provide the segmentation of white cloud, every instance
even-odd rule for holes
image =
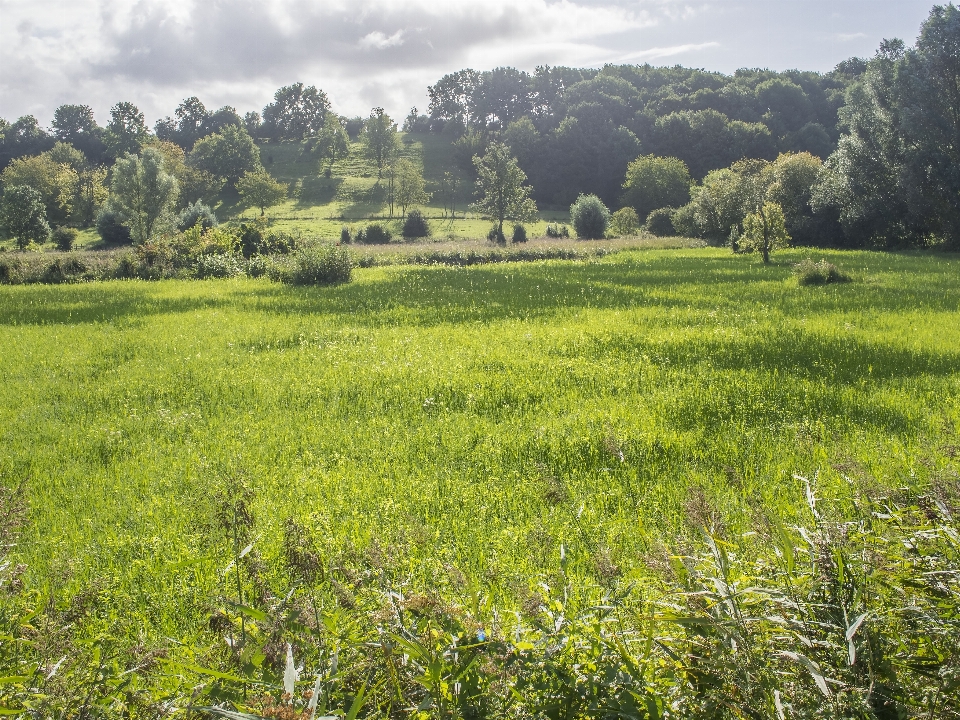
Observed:
[[[374,31],[361,38],[359,42],[360,47],[370,49],[383,49],[400,46],[404,43],[404,37],[405,31],[399,30],[389,37],[380,31]]]
[[[394,114],[404,113],[411,104],[426,106],[425,87],[446,73],[466,67],[486,69],[509,64],[531,71],[539,64],[582,66],[667,59],[702,66],[707,57],[727,71],[743,65],[825,68],[890,36],[913,37],[929,7],[929,0],[806,0],[801,4],[751,0],[721,3],[702,0],[314,0],[64,0],[0,0],[0,116],[10,119],[29,112],[48,123],[56,106],[67,102],[91,104],[104,123],[109,107],[122,99],[138,104],[151,121],[170,113],[182,98],[197,94],[210,108],[230,103],[241,111],[262,108],[278,86],[300,81],[326,89],[338,111],[354,115],[380,104]],[[825,26],[838,30],[856,26],[861,33],[829,36],[836,47],[826,45]]]

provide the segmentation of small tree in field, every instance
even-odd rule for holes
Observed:
[[[482,157],[474,157],[473,161],[477,171],[477,193],[480,199],[473,205],[477,211],[494,219],[497,224],[496,229],[497,237],[503,238],[503,221],[531,222],[536,219],[538,210],[536,204],[530,196],[532,189],[525,184],[527,178],[507,146],[501,143],[492,143]]]
[[[237,185],[238,191],[244,204],[253,207],[261,208],[261,217],[265,215],[265,210],[283,202],[287,196],[287,186],[275,180],[264,170],[253,172],[247,172],[240,179]]]
[[[47,241],[51,231],[47,221],[45,209],[41,194],[36,190],[27,186],[12,186],[5,191],[0,206],[0,221],[6,230],[16,241],[21,250],[32,242],[41,244]]]
[[[401,216],[405,216],[407,206],[426,203],[430,198],[430,194],[424,191],[424,180],[422,174],[415,164],[406,159],[399,159],[394,167],[394,191],[395,203],[401,208]]]
[[[748,215],[743,222],[744,229],[740,242],[746,247],[761,251],[764,264],[770,264],[770,253],[774,250],[788,245],[791,239],[786,229],[786,225],[783,211],[779,205],[768,201],[759,206],[756,212]]]

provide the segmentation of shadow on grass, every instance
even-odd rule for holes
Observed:
[[[342,316],[348,325],[376,327],[388,325],[427,326],[542,318],[589,309],[660,308],[687,312],[746,313],[761,307],[774,307],[785,315],[808,316],[832,312],[896,312],[916,310],[955,312],[960,304],[960,292],[955,285],[956,263],[914,262],[912,269],[924,277],[908,285],[853,283],[822,288],[797,288],[787,267],[763,267],[740,258],[658,253],[654,255],[635,254],[607,262],[514,263],[478,266],[468,269],[449,267],[400,267],[375,271],[381,275],[338,287],[298,288],[261,282],[184,281],[183,291],[171,293],[170,285],[141,282],[96,283],[91,285],[0,287],[0,325],[97,322],[234,305],[277,314]],[[892,264],[885,258],[876,265]]]

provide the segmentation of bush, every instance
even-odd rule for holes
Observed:
[[[565,225],[548,225],[546,229],[546,236],[550,238],[569,238],[569,228]]]
[[[40,281],[44,283],[57,284],[76,280],[86,272],[87,268],[83,262],[77,258],[73,257],[67,257],[65,258],[58,258],[48,265],[41,276]]]
[[[344,283],[351,281],[353,262],[348,250],[337,246],[326,244],[316,244],[297,250],[293,258],[293,265],[287,281],[297,285],[324,285]]]
[[[364,228],[360,229],[356,235],[356,242],[363,244],[386,244],[390,242],[392,235],[389,229],[384,225],[380,223],[374,223]]]
[[[527,233],[525,227],[521,224],[515,224],[513,229],[512,242],[515,243],[526,243],[528,239]]]
[[[341,231],[340,240],[340,244],[351,244],[351,236],[350,229],[346,226],[344,226]]]
[[[203,255],[198,259],[196,267],[196,275],[197,279],[218,278],[228,278],[244,274],[245,270],[241,258],[233,254],[210,254]]]
[[[487,235],[487,239],[492,242],[502,245],[506,245],[506,239],[500,228],[496,223],[491,228]]]
[[[608,209],[596,195],[580,195],[570,208],[571,220],[578,238],[585,239],[602,239],[605,235],[610,219],[610,214]]]
[[[676,229],[674,225],[673,218],[675,209],[667,207],[654,210],[648,214],[646,225],[646,230],[651,234],[658,237],[667,237],[676,235]]]
[[[430,236],[430,228],[426,218],[422,214],[419,210],[413,210],[408,213],[402,228],[402,236],[405,238],[423,238]]]
[[[185,231],[195,226],[198,222],[202,224],[202,228],[205,230],[218,226],[219,223],[215,214],[209,206],[202,204],[199,199],[196,202],[186,207],[180,214],[177,226],[181,232]]]
[[[634,236],[639,232],[640,226],[639,218],[636,211],[631,207],[624,207],[617,211],[611,216],[610,227],[611,233],[617,237]]]
[[[694,238],[701,237],[701,231],[696,216],[696,205],[693,203],[689,203],[673,212],[672,217],[673,226],[676,234],[683,237],[689,237]]]
[[[51,237],[53,242],[58,250],[67,252],[73,249],[79,233],[76,229],[63,226],[59,226],[53,231]]]
[[[105,208],[98,215],[96,223],[96,229],[103,242],[110,244],[126,244],[132,241],[130,229],[121,223],[117,215],[111,209]]]
[[[814,262],[808,258],[795,265],[793,271],[800,286],[821,285],[832,283],[850,282],[850,277],[842,272],[838,267],[824,260]]]

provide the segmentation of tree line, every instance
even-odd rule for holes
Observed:
[[[583,195],[595,195],[606,205],[632,208],[640,222],[667,218],[675,231],[736,244],[748,217],[762,212],[766,202],[779,206],[794,242],[848,246],[958,245],[960,234],[960,175],[957,171],[960,133],[960,23],[956,6],[934,6],[913,47],[898,40],[885,41],[872,59],[851,58],[826,74],[798,71],[741,70],[729,76],[690,68],[612,65],[597,70],[541,66],[532,74],[504,66],[485,73],[467,69],[446,75],[428,89],[430,103],[427,115],[413,108],[403,124],[404,131],[442,133],[453,140],[455,162],[434,194],[446,206],[454,206],[461,177],[484,184],[476,159],[509,153],[539,205],[567,206]],[[281,200],[283,191],[265,170],[259,155],[263,142],[296,142],[329,173],[334,162],[348,153],[351,141],[360,139],[377,172],[391,210],[429,201],[420,171],[398,157],[398,126],[381,107],[364,119],[337,116],[323,90],[300,83],[280,88],[262,112],[238,113],[232,106],[209,111],[197,97],[188,98],[149,131],[140,110],[126,101],[113,106],[107,127],[98,126],[88,105],[59,106],[48,131],[29,115],[10,124],[0,119],[0,154],[8,233],[13,215],[41,206],[49,223],[89,225],[107,210],[132,227],[121,202],[110,203],[111,190],[121,192],[113,166],[139,162],[130,177],[142,177],[148,153],[159,158],[158,168],[172,177],[170,208],[214,200],[226,188],[262,210]]]

